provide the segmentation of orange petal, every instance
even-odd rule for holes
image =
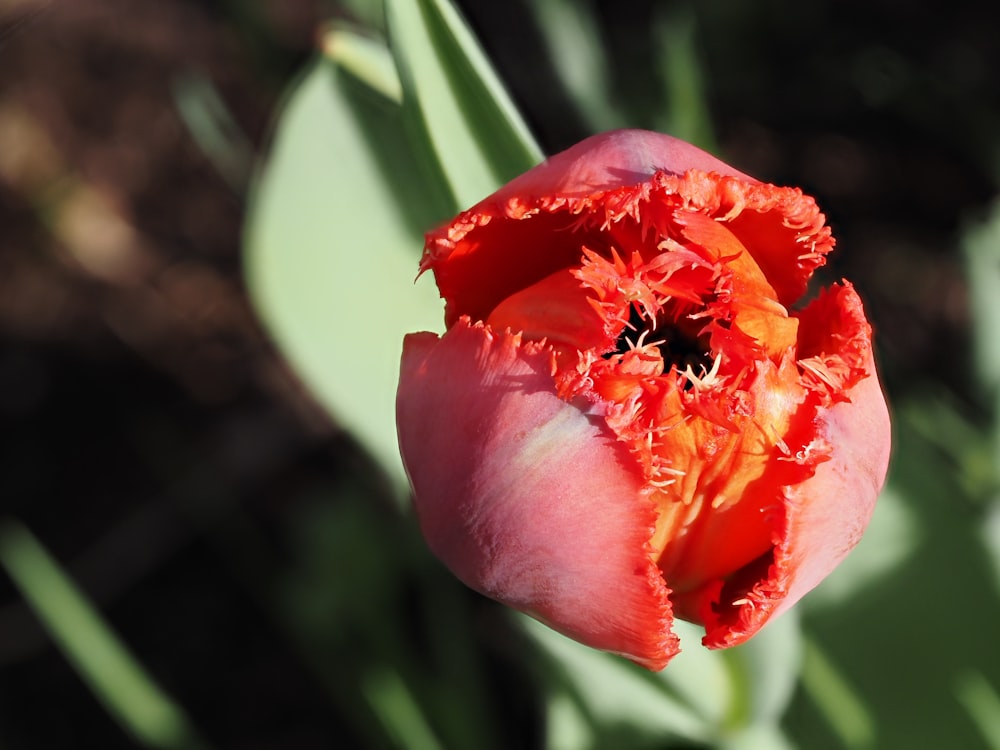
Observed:
[[[805,336],[817,349],[817,356],[844,359],[852,369],[863,372],[832,401],[822,389],[811,390],[806,404],[786,436],[791,454],[772,474],[771,483],[781,484],[779,497],[783,516],[775,523],[774,549],[726,580],[717,582],[698,593],[698,604],[686,600],[680,607],[697,609],[706,629],[705,644],[716,649],[739,644],[754,634],[769,618],[789,608],[828,575],[858,542],[869,521],[886,475],[890,453],[891,435],[888,408],[877,377],[870,344],[870,331],[856,293],[848,286],[831,288],[813,303],[814,311],[804,317],[809,329],[823,321],[823,335],[807,330]],[[803,377],[807,382],[812,376],[807,371]],[[814,317],[821,311],[825,318]]]
[[[713,254],[716,259],[724,262],[726,270],[731,276],[731,299],[728,304],[732,311],[734,324],[744,333],[756,340],[760,347],[772,357],[779,357],[796,344],[797,322],[789,317],[787,311],[777,300],[777,294],[749,251],[723,222],[714,220],[704,215],[690,212],[678,212],[677,219],[683,228],[684,236]]]
[[[607,334],[605,323],[596,310],[583,284],[568,270],[561,270],[503,300],[493,311],[486,322],[495,330],[502,331],[508,329],[513,333],[521,332],[525,339],[535,341],[546,340],[561,351],[574,355],[579,350],[603,351],[615,346],[615,336]]]

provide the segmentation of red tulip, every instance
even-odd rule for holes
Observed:
[[[399,440],[422,530],[432,551],[466,584],[590,646],[625,656],[651,669],[661,669],[679,649],[671,626],[674,615],[705,625],[704,645],[715,649],[741,643],[820,582],[861,538],[886,474],[890,439],[888,411],[874,368],[870,328],[855,290],[846,281],[797,306],[812,274],[835,244],[814,201],[797,190],[760,183],[679,139],[634,129],[593,136],[524,174],[428,236],[421,269],[432,270],[446,305],[446,334],[414,333],[405,339],[397,404]]]

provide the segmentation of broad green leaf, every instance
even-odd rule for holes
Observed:
[[[538,163],[543,155],[471,32],[449,0],[384,0],[391,47],[402,82],[404,106],[413,137],[425,139],[447,178],[459,207],[468,207],[492,192],[503,183]]]
[[[921,532],[911,509],[907,506],[898,489],[890,483],[881,493],[870,523],[857,547],[852,551],[836,570],[805,598],[800,606],[810,612],[819,612],[842,605],[865,589],[870,588],[899,568],[913,553],[920,541],[919,536]]]
[[[777,725],[794,692],[801,658],[801,639],[796,615],[788,613],[770,623],[747,644],[724,651],[707,650],[700,644],[703,628],[680,620],[673,624],[683,648],[660,673],[651,673],[616,656],[605,654],[579,644],[526,617],[521,618],[526,631],[547,653],[557,658],[563,682],[554,681],[549,708],[561,728],[576,735],[587,733],[581,727],[580,713],[590,721],[589,732],[598,738],[595,747],[611,739],[601,734],[613,726],[636,737],[676,736],[688,740],[717,743],[733,749],[762,747],[760,738],[781,736]],[[567,703],[566,695],[575,698],[575,704]],[[579,705],[579,712],[571,711],[572,705]]]
[[[96,697],[125,730],[146,747],[185,750],[208,747],[198,735],[181,708],[158,685],[48,552],[27,528],[14,521],[5,521],[0,528],[0,566],[5,570],[54,642]]]
[[[803,748],[862,747],[982,747],[981,732],[954,693],[955,676],[975,669],[993,685],[1000,684],[1000,658],[993,624],[1000,621],[1000,602],[996,596],[992,563],[982,545],[983,505],[963,491],[953,460],[915,427],[910,411],[928,409],[930,402],[897,401],[891,488],[905,506],[913,529],[908,535],[913,548],[902,563],[869,585],[854,587],[849,597],[837,600],[837,607],[811,608],[808,595],[800,608],[809,644],[803,670],[803,687],[786,714],[785,727]]]
[[[679,696],[690,706],[716,731],[727,725],[735,711],[733,705],[740,697],[741,685],[734,677],[734,671],[728,664],[723,652],[709,650],[700,645],[705,629],[694,624],[677,620],[673,627],[681,642],[681,651],[664,670],[655,674],[654,679],[662,683],[673,693]]]
[[[655,675],[621,658],[588,648],[556,632],[527,616],[518,616],[526,632],[555,661],[545,676],[551,681],[550,691],[571,697],[589,720],[591,732],[598,738],[597,748],[605,746],[609,739],[601,733],[613,730],[646,737],[673,737],[702,742],[713,736],[716,727],[682,697],[673,692],[668,684]],[[574,733],[583,734],[583,730],[570,720],[565,701],[550,702],[550,708],[561,710],[554,718],[571,725]],[[677,658],[666,669],[674,669]]]
[[[546,692],[547,703],[545,708],[546,724],[546,738],[544,747],[548,750],[579,750],[595,746],[595,738],[591,725],[579,704],[570,697],[566,691],[551,689]]]
[[[716,744],[717,750],[794,750],[794,746],[778,725],[758,723],[721,738]]]
[[[293,89],[280,117],[269,158],[255,187],[245,234],[246,273],[251,297],[267,328],[300,377],[340,424],[352,431],[396,479],[404,479],[395,434],[394,401],[402,339],[407,332],[442,328],[442,305],[429,277],[414,284],[423,231],[444,217],[446,199],[409,148],[398,105],[328,61],[316,61]]]
[[[801,637],[797,615],[793,610],[771,621],[746,643],[726,650],[709,650],[699,644],[705,630],[700,626],[682,621],[675,622],[674,628],[681,640],[682,650],[657,677],[675,694],[680,696],[710,724],[720,742],[739,736],[757,736],[747,732],[748,728],[776,725],[790,701],[796,685],[801,659]]]
[[[764,727],[778,724],[791,700],[798,680],[803,654],[802,637],[797,609],[793,609],[771,620],[752,638],[740,646],[721,652],[732,671],[735,695],[730,707],[728,726],[739,734],[749,727]]]

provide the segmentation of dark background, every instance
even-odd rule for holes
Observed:
[[[345,561],[423,560],[419,541],[386,501],[346,511],[344,497],[378,497],[383,481],[362,452],[315,407],[269,343],[250,307],[241,278],[240,235],[249,180],[285,85],[312,55],[321,21],[351,15],[334,4],[295,0],[215,1],[79,0],[0,3],[0,515],[24,522],[70,572],[155,677],[217,748],[356,747],[365,742],[342,685],[321,675],[361,668],[345,646],[366,636],[349,630],[331,633],[322,615],[303,628],[303,608],[322,605],[302,583]],[[970,371],[969,316],[958,239],[964,224],[982,215],[996,191],[1000,151],[1000,56],[994,12],[989,3],[827,2],[709,0],[694,7],[698,44],[718,150],[735,166],[768,181],[802,186],[827,212],[840,246],[825,275],[852,279],[870,305],[889,394],[902,399],[932,384],[947,391],[971,421],[982,420]],[[0,574],[0,746],[7,748],[132,747],[131,743],[48,639],[9,581]],[[588,135],[582,116],[552,71],[526,2],[478,3],[461,3],[547,153]],[[635,126],[650,126],[663,95],[650,21],[669,2],[597,2],[620,102]],[[526,676],[504,659],[512,638],[490,605],[469,594],[468,608],[487,663],[497,674],[491,697],[510,747],[539,747],[539,711]],[[213,91],[232,117],[235,134],[222,157],[197,138],[184,102]],[[418,594],[425,573],[401,584],[393,611],[414,623],[411,647],[420,654],[434,619]],[[393,553],[352,548],[352,529],[377,530]],[[333,518],[343,531],[321,544],[308,535],[317,518]]]

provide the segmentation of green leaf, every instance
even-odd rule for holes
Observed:
[[[733,671],[733,680],[737,689],[730,708],[729,721],[731,727],[745,728],[776,725],[783,715],[792,698],[797,684],[803,656],[803,641],[797,611],[793,609],[771,620],[752,638],[740,646],[721,652]]]
[[[785,727],[803,748],[983,747],[980,731],[954,693],[955,676],[974,669],[993,685],[1000,684],[1000,659],[993,623],[1000,622],[1000,608],[991,561],[981,542],[985,507],[965,493],[952,458],[940,450],[937,439],[930,441],[907,415],[913,410],[931,407],[931,402],[906,399],[895,402],[894,460],[890,488],[907,510],[909,531],[901,530],[912,548],[902,564],[836,602],[838,606],[813,609],[808,595],[800,608],[808,639],[801,691],[786,716]]]
[[[715,732],[714,725],[658,676],[621,658],[588,648],[556,632],[527,616],[519,616],[525,631],[554,660],[543,676],[550,681],[550,710],[556,711],[553,717],[560,727],[570,727],[575,735],[584,736],[587,732],[574,720],[564,696],[568,696],[590,722],[590,730],[597,739],[596,747],[617,746],[634,746],[643,737],[672,737],[699,742],[707,741]],[[560,738],[551,738],[557,747],[569,744]],[[673,670],[681,654],[666,668]],[[685,670],[687,674],[700,680],[701,676]],[[630,744],[622,744],[627,736]]]
[[[173,81],[173,94],[178,113],[185,124],[188,132],[203,153],[234,192],[242,195],[249,181],[253,163],[253,148],[247,136],[241,129],[216,88],[207,76],[201,73],[187,72],[176,76]]]
[[[398,674],[384,667],[366,676],[361,686],[362,691],[391,735],[397,747],[407,750],[442,750],[442,746],[434,734],[414,697]]]
[[[666,111],[657,118],[655,127],[712,152],[717,151],[706,93],[705,77],[697,49],[697,30],[693,8],[686,4],[678,6],[660,6],[654,26],[655,48],[658,52],[657,59],[666,87]]]
[[[871,589],[901,567],[914,552],[920,542],[921,530],[911,508],[907,505],[898,488],[890,483],[881,493],[870,523],[862,539],[837,569],[803,600],[801,607],[808,612],[821,612],[842,606],[866,589]]]
[[[519,618],[529,636],[557,661],[559,668],[546,675],[551,682],[549,708],[551,725],[574,736],[594,736],[596,747],[643,738],[670,736],[698,742],[713,742],[732,749],[766,747],[761,738],[780,738],[778,724],[794,693],[801,661],[801,639],[797,617],[790,612],[774,620],[746,644],[724,651],[708,650],[699,643],[704,633],[702,627],[678,620],[672,626],[681,640],[682,651],[660,673],[651,673],[619,657],[599,652],[575,642],[523,615]],[[549,743],[556,748],[571,745],[561,736],[552,736]]]
[[[730,722],[730,718],[735,712],[733,706],[740,696],[741,688],[740,682],[734,678],[735,672],[727,662],[725,653],[704,648],[700,643],[705,629],[694,624],[678,620],[673,623],[673,628],[681,641],[681,651],[664,670],[653,676],[674,694],[678,695],[702,717],[715,733]]]
[[[963,234],[962,241],[970,289],[972,316],[974,323],[974,348],[979,379],[992,395],[1000,388],[1000,336],[996,335],[1000,321],[1000,201],[994,204],[990,215],[982,223],[969,226]]]
[[[188,720],[184,712],[159,686],[47,551],[27,528],[15,521],[6,521],[0,528],[0,565],[8,574],[53,640],[82,679],[120,725],[146,747],[185,750],[207,747]]]
[[[537,0],[529,5],[535,16],[537,28],[544,40],[555,71],[592,130],[599,131],[628,127],[629,119],[614,101],[610,71],[611,62],[602,41],[602,31],[591,0]]]
[[[383,42],[371,36],[333,24],[322,34],[321,45],[324,54],[332,61],[373,89],[397,104],[402,102],[402,89],[391,55]]]
[[[854,750],[874,747],[876,732],[876,723],[864,699],[840,672],[837,664],[832,661],[815,641],[809,640],[806,644],[802,681],[805,692],[812,698],[818,709],[824,716],[845,747]]]
[[[404,107],[414,139],[424,139],[440,164],[459,207],[468,207],[488,195],[501,185],[539,162],[542,154],[517,110],[465,22],[448,0],[386,0],[385,8],[391,46],[402,84]]]
[[[956,697],[966,710],[986,741],[990,750],[1000,750],[1000,696],[982,673],[976,670],[968,670],[956,679],[955,686]]]
[[[446,216],[448,202],[437,182],[415,156],[404,131],[399,105],[333,64],[320,59],[293,88],[279,120],[270,157],[255,187],[245,233],[246,274],[251,297],[267,328],[306,385],[343,426],[352,431],[401,484],[404,478],[396,441],[394,402],[402,340],[407,332],[442,328],[442,305],[429,277],[414,284],[423,231]]]
[[[717,750],[794,750],[794,746],[778,725],[757,723],[723,738],[716,744]]]

